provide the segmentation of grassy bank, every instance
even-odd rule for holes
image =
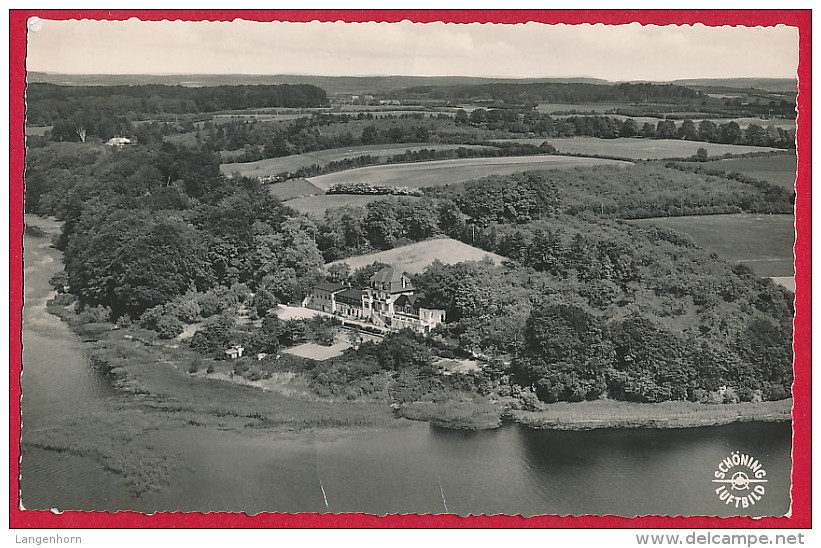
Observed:
[[[779,422],[791,420],[792,399],[755,403],[719,404],[706,404],[689,402],[633,403],[608,400],[573,403],[558,403],[546,405],[539,411],[510,411],[508,416],[517,422],[533,428],[564,430],[586,430],[604,428],[684,428],[722,425],[737,422]]]
[[[501,426],[501,406],[482,401],[483,402],[415,402],[403,405],[397,411],[398,416],[413,420],[426,421],[441,427],[462,430],[478,430],[493,429]]]

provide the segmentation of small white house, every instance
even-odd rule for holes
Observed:
[[[121,137],[114,137],[109,139],[106,144],[110,146],[122,147],[127,144],[131,144],[133,142],[129,138]]]
[[[236,345],[224,351],[228,359],[236,359],[242,357],[244,351],[244,347]]]

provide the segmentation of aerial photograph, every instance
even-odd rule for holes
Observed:
[[[786,516],[792,511],[796,197],[799,30],[789,25],[758,26],[423,23],[49,19],[46,12],[26,21],[22,357],[19,452],[19,510],[37,511],[428,514],[534,516]]]

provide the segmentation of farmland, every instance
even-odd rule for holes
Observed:
[[[760,147],[665,139],[648,139],[634,138],[602,139],[590,137],[575,137],[563,139],[547,139],[539,138],[504,140],[500,140],[496,142],[516,142],[532,144],[537,146],[546,141],[557,149],[559,153],[609,156],[637,160],[656,160],[660,159],[689,157],[695,155],[698,148],[705,148],[710,156],[721,156],[725,154],[744,154],[752,152],[775,152],[779,150],[768,147]]]
[[[272,184],[268,186],[269,191],[275,196],[283,201],[324,193],[319,189],[304,179],[294,179],[287,181]]]
[[[294,171],[314,165],[324,166],[331,162],[368,155],[386,159],[396,154],[401,154],[408,150],[417,151],[424,149],[435,150],[453,150],[460,147],[469,148],[490,148],[479,146],[443,144],[426,144],[416,145],[399,143],[395,144],[365,145],[331,149],[302,154],[243,163],[225,163],[220,166],[222,173],[229,176],[235,173],[249,177],[259,177]]]
[[[565,169],[594,165],[630,165],[625,162],[611,160],[554,156],[530,156],[524,157],[480,158],[435,161],[418,163],[374,166],[317,176],[307,179],[314,185],[325,190],[338,183],[366,183],[394,187],[403,186],[418,188],[460,183],[490,175],[504,175],[526,170]]]
[[[691,237],[696,244],[719,255],[722,259],[732,262],[741,262],[763,277],[789,277],[793,275],[794,219],[792,215],[768,215],[734,214],[687,217],[654,218],[631,221],[631,223],[642,226],[657,225],[686,234]]]
[[[459,262],[479,260],[488,257],[499,265],[505,258],[493,253],[482,250],[449,238],[441,238],[414,243],[385,251],[352,257],[330,263],[327,266],[345,262],[350,266],[352,270],[377,262],[382,262],[400,268],[410,274],[415,274],[421,272],[436,259],[446,264],[454,264]]]
[[[796,156],[792,154],[780,154],[764,157],[740,158],[717,160],[705,163],[704,166],[730,172],[738,172],[748,176],[790,189],[794,188],[796,173]]]

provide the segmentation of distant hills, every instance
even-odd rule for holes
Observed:
[[[322,88],[330,95],[352,93],[385,93],[401,89],[422,86],[457,86],[491,84],[566,83],[611,84],[605,80],[593,78],[541,78],[525,79],[469,77],[455,76],[451,77],[381,76],[367,76],[341,77],[298,75],[243,75],[239,74],[211,75],[111,75],[96,74],[82,75],[33,72],[29,72],[27,78],[29,83],[45,83],[61,85],[82,86],[138,85],[151,84],[178,85],[193,87],[248,84],[252,85],[307,84]]]
[[[691,87],[707,87],[730,88],[763,90],[775,92],[797,92],[797,80],[788,78],[705,78],[703,79],[685,79],[675,80],[670,83],[677,85]]]
[[[356,76],[270,75],[220,74],[210,75],[153,75],[147,74],[123,75],[90,74],[86,75],[28,72],[27,82],[77,86],[100,86],[157,84],[197,87],[229,85],[243,85],[308,84],[323,88],[329,95],[367,93],[387,93],[402,89],[422,86],[445,87],[493,84],[540,84],[573,83],[608,85],[618,83],[602,79],[584,77],[562,78],[490,78],[455,76],[436,76],[430,77],[408,76]],[[699,79],[682,79],[663,82],[653,82],[644,80],[640,82],[661,84],[665,83],[694,88],[713,88],[752,89],[776,92],[797,92],[797,80],[787,78],[703,78]],[[639,81],[622,81],[626,83],[638,83]]]

